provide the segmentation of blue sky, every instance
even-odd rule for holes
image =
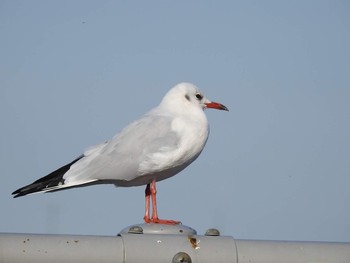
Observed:
[[[144,209],[144,187],[116,188],[110,185],[88,187],[49,194],[40,194],[14,199],[10,195],[12,191],[45,175],[81,154],[85,148],[110,138],[127,124],[158,104],[168,89],[181,81],[192,82],[201,88],[209,99],[224,103],[231,112],[206,111],[211,127],[211,133],[205,149],[197,161],[176,176],[157,185],[160,217],[179,220],[203,234],[207,228],[217,227],[224,235],[231,235],[236,238],[288,240],[350,241],[350,153],[350,51],[350,3],[346,1],[171,1],[0,1],[0,109],[1,131],[0,163],[1,167],[0,201],[1,215],[0,232],[114,235],[127,226],[142,221]]]

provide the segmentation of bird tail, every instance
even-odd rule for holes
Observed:
[[[69,170],[71,166],[85,156],[83,154],[76,159],[69,163],[54,171],[46,176],[39,179],[31,184],[30,184],[18,189],[12,193],[13,197],[15,198],[29,194],[35,193],[38,192],[46,192],[58,190],[65,187],[63,186],[64,182],[63,175]]]

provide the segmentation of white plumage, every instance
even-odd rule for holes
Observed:
[[[144,185],[163,180],[177,174],[197,158],[205,146],[209,133],[209,126],[206,116],[203,111],[206,108],[213,108],[227,110],[227,108],[221,104],[209,101],[197,87],[189,83],[181,83],[170,89],[159,105],[139,119],[130,124],[110,140],[104,143],[89,148],[79,158],[29,185],[18,189],[13,193],[16,197],[36,192],[56,191],[61,189],[94,184],[109,183],[124,187]]]

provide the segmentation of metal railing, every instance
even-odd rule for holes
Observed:
[[[181,225],[138,224],[124,229],[117,236],[52,235],[24,234],[0,233],[0,263],[19,262],[58,262],[62,263],[67,262],[112,262],[116,263],[139,262],[194,262],[204,263],[209,262],[242,263],[265,262],[273,263],[277,262],[292,263],[306,262],[323,263],[327,262],[340,263],[350,263],[350,243],[281,241],[245,240],[236,240],[230,236],[220,236],[219,230],[211,229],[203,235],[198,235],[194,229]]]

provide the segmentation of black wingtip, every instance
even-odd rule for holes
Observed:
[[[43,189],[43,185],[35,183],[33,183],[18,189],[12,193],[14,199],[15,198],[20,197],[29,194],[42,191]]]
[[[16,190],[16,191],[12,193],[13,197],[13,198],[17,198],[23,196],[27,195],[24,193],[20,193],[20,192]]]
[[[23,196],[34,193],[39,192],[45,191],[45,189],[57,186],[64,183],[63,175],[69,170],[71,166],[85,156],[83,155],[82,155],[77,158],[68,164],[63,166],[44,177],[41,178],[30,184],[16,190],[12,193],[14,199],[15,198]]]
[[[26,195],[21,193],[21,192],[23,188],[24,187],[20,188],[13,192],[12,193],[11,195],[13,195],[13,198],[16,198],[24,195]]]

